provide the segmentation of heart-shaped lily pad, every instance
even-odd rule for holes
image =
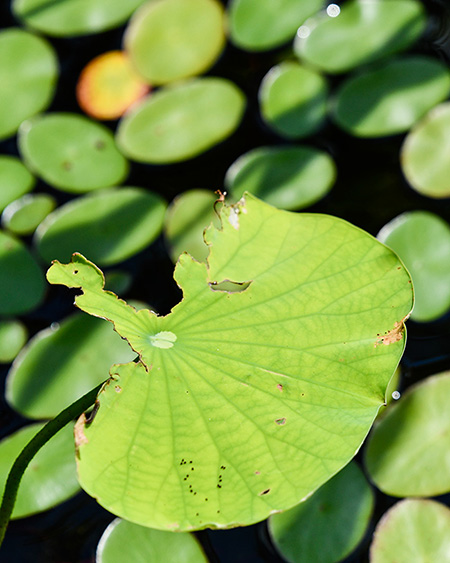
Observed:
[[[305,498],[348,463],[362,443],[384,399],[387,386],[405,347],[403,322],[410,312],[413,298],[408,274],[394,253],[365,232],[333,216],[282,212],[247,194],[235,205],[222,207],[222,229],[209,228],[205,239],[211,247],[207,265],[182,254],[174,272],[185,297],[168,316],[160,317],[148,310],[136,311],[104,289],[102,273],[78,253],[65,265],[55,262],[47,273],[48,281],[82,289],[75,304],[90,314],[111,320],[141,358],[139,362],[112,367],[110,380],[99,395],[100,408],[89,426],[82,415],[77,424],[78,466],[81,486],[110,511],[136,523],[160,529],[179,530],[246,525],[267,517],[272,512],[289,508]]]
[[[149,563],[173,562],[194,563],[208,563],[208,559],[194,536],[188,533],[178,534],[156,530],[138,525],[125,520],[116,519],[106,529],[99,542],[96,553],[96,563],[123,563],[123,561]]]
[[[111,265],[122,261],[142,250],[152,242],[161,231],[166,207],[165,201],[158,195],[148,190],[132,187],[106,189],[75,199],[60,207],[47,217],[36,230],[34,242],[43,258],[49,262],[54,259],[69,259],[73,252],[80,251],[102,264]]]
[[[261,114],[267,125],[283,137],[292,138],[299,138],[307,136],[317,131],[322,125],[325,119],[327,111],[327,104],[328,86],[325,78],[316,72],[293,62],[283,62],[269,70],[261,84],[259,92],[259,99]]]
[[[337,9],[324,11],[308,20],[298,31],[294,44],[294,50],[301,60],[329,73],[341,73],[403,50],[417,40],[425,28],[426,16],[423,3],[417,0],[349,0]]]
[[[20,350],[23,347],[27,340],[27,329],[23,323],[14,319],[7,319],[5,320],[0,320],[0,363],[7,363],[12,361]]]
[[[230,0],[228,9],[231,40],[238,46],[249,51],[263,51],[279,46],[293,38],[298,28],[304,21],[322,7],[322,0],[279,0],[275,2],[271,0]]]
[[[127,29],[124,39],[124,45],[136,69],[149,83],[158,85],[201,74],[211,66],[220,54],[225,44],[224,21],[224,8],[217,0],[156,0],[145,4],[133,17]]]
[[[450,510],[444,505],[435,501],[423,499],[407,499],[395,504],[382,518],[376,528],[370,551],[370,563],[397,563],[403,561],[410,563],[422,563],[429,562],[450,563]]]
[[[0,212],[10,203],[19,198],[23,195],[32,190],[36,180],[18,158],[12,156],[0,155]]]
[[[242,92],[230,81],[220,78],[209,77],[190,80],[156,92],[147,100],[139,104],[123,117],[119,124],[116,136],[118,145],[127,156],[134,160],[158,164],[175,162],[188,159],[200,154],[226,138],[237,128],[242,117],[245,105],[245,99]]]
[[[448,454],[450,447],[450,422],[448,416],[448,405],[450,398],[450,371],[427,379],[408,389],[396,403],[391,404],[382,418],[375,426],[368,443],[366,451],[365,462],[370,477],[380,490],[393,496],[433,496],[450,492],[450,462]]]
[[[21,518],[47,510],[68,499],[80,490],[76,474],[75,451],[73,440],[73,425],[69,424],[63,428],[47,442],[31,461],[22,478],[13,512],[12,518]],[[0,489],[3,490],[9,472],[16,458],[27,444],[45,424],[37,423],[22,428],[0,442]]]
[[[45,109],[50,103],[53,95],[58,73],[58,64],[55,52],[49,43],[43,39],[21,29],[12,28],[0,31],[0,140],[14,134],[17,130],[22,121]]]
[[[18,140],[20,152],[27,166],[50,185],[68,192],[81,193],[121,183],[128,173],[128,163],[115,146],[114,137],[109,129],[81,115],[66,113],[53,113],[34,117],[21,124]]]
[[[376,238],[393,249],[400,257],[410,272],[414,283],[415,299],[415,307],[410,317],[417,321],[424,322],[435,320],[447,312],[450,307],[450,225],[437,215],[426,211],[414,211],[404,213],[394,219],[384,226]]]
[[[332,563],[340,561],[349,555],[361,541],[369,524],[374,504],[374,494],[363,473],[356,463],[352,462],[307,499],[288,511],[270,516],[269,530],[276,547],[287,561],[294,563],[313,562]]]
[[[329,192],[336,178],[336,167],[332,158],[326,152],[307,146],[295,146],[281,147],[276,146],[256,148],[238,158],[227,171],[225,179],[225,186],[238,200],[246,190],[274,206],[289,210],[298,210],[313,204]]]
[[[61,411],[108,377],[109,369],[112,363],[131,361],[136,355],[116,333],[105,323],[85,315],[75,315],[63,321],[61,325],[55,324],[35,335],[16,358],[8,374],[6,384],[6,397],[10,405],[24,416],[33,419],[44,419],[54,417]]]
[[[36,228],[56,206],[56,200],[51,195],[43,193],[37,194],[27,194],[11,203],[6,207],[1,216],[1,223],[3,227],[18,235],[22,235],[31,234]]]
[[[450,72],[447,66],[436,59],[423,56],[411,56],[390,61],[373,70],[369,70],[348,79],[338,91],[333,108],[333,118],[340,127],[353,135],[361,137],[375,137],[396,134],[405,132],[431,108],[445,99],[450,91]]]

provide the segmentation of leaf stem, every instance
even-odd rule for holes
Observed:
[[[103,382],[70,405],[44,426],[30,441],[24,448],[16,459],[10,471],[6,482],[1,506],[0,507],[0,546],[2,544],[14,507],[21,479],[27,467],[32,459],[36,454],[52,437],[72,420],[77,418],[95,402],[98,392],[104,384]]]

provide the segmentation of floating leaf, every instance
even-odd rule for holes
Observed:
[[[33,189],[36,180],[18,158],[5,155],[0,155],[0,211],[2,211],[7,205]]]
[[[48,194],[41,193],[39,194],[27,194],[9,204],[2,213],[1,220],[2,226],[14,233],[20,235],[31,234],[36,228],[56,206],[56,200]]]
[[[13,319],[8,319],[6,320],[0,320],[0,363],[7,363],[12,361],[26,342],[27,338],[27,330],[24,324],[17,320]]]
[[[379,489],[392,496],[433,496],[450,492],[450,462],[448,454],[450,447],[450,422],[448,416],[448,403],[450,399],[450,371],[427,379],[423,382],[407,389],[399,401],[390,406],[379,423],[375,425],[367,446],[365,461],[369,475]]]
[[[394,253],[366,233],[335,217],[279,211],[247,194],[237,205],[222,207],[222,230],[208,229],[205,240],[212,248],[206,265],[183,253],[174,272],[185,297],[165,318],[146,310],[136,311],[104,289],[102,273],[78,253],[67,266],[56,261],[47,273],[48,281],[82,289],[75,303],[88,313],[110,320],[140,356],[141,362],[112,367],[111,378],[99,396],[100,407],[92,424],[85,426],[83,417],[78,421],[79,475],[81,486],[111,512],[137,523],[160,529],[181,530],[250,524],[298,503],[346,465],[359,448],[384,400],[387,386],[404,349],[403,322],[411,310],[412,292],[408,274]]]

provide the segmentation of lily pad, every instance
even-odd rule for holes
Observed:
[[[43,39],[23,30],[15,28],[0,31],[0,140],[15,134],[22,121],[45,109],[50,103],[54,93],[58,72],[58,64],[55,52],[49,43]]]
[[[82,289],[75,302],[82,310],[112,321],[116,329],[139,354],[140,362],[111,367],[111,379],[99,395],[100,408],[89,426],[82,415],[77,424],[79,455],[78,467],[81,486],[111,512],[139,524],[166,530],[186,530],[251,524],[300,502],[346,465],[359,448],[385,398],[386,388],[406,345],[402,323],[411,310],[413,298],[408,274],[394,253],[368,234],[340,219],[324,215],[292,213],[276,209],[247,194],[234,206],[223,206],[221,213],[222,229],[209,228],[205,239],[211,248],[207,265],[182,254],[174,274],[185,296],[168,316],[160,317],[148,310],[136,311],[104,289],[102,272],[78,253],[67,266],[55,262],[46,275],[50,282]]]
[[[217,199],[216,195],[207,190],[189,190],[176,197],[170,205],[165,216],[164,229],[165,239],[172,259],[175,263],[182,252],[187,252],[198,261],[205,261],[209,252],[204,240],[204,230],[213,222],[219,227],[219,222],[213,208],[214,203]]]
[[[23,323],[14,319],[6,319],[4,320],[0,320],[0,363],[8,363],[12,361],[20,350],[23,347],[27,340],[27,329]]]
[[[230,0],[228,9],[231,40],[240,48],[251,51],[262,51],[274,48],[294,38],[297,28],[310,16],[323,6],[322,0],[279,0],[275,2],[271,0]]]
[[[294,44],[294,50],[301,60],[328,73],[342,73],[404,50],[416,41],[425,29],[427,18],[423,3],[417,0],[349,0],[336,10],[326,10],[311,18],[299,28]]]
[[[325,78],[312,70],[293,62],[284,62],[269,70],[261,84],[259,92],[259,99],[261,114],[267,125],[280,135],[289,138],[301,138],[316,132],[323,125],[327,111],[328,86]]]
[[[423,499],[406,499],[395,504],[383,517],[376,528],[370,552],[370,562],[375,563],[396,563],[400,561],[407,561],[411,563],[437,562],[444,563],[450,563],[450,510],[444,505],[435,501]]]
[[[209,69],[218,57],[225,46],[224,17],[224,7],[216,0],[155,0],[145,4],[131,19],[124,38],[125,47],[136,70],[152,84],[159,85],[200,74]]]
[[[36,180],[33,176],[18,158],[12,156],[0,155],[0,212],[10,203],[33,189]]]
[[[141,251],[153,241],[161,231],[166,207],[165,201],[158,195],[148,190],[133,187],[107,189],[75,199],[60,207],[48,216],[36,230],[34,241],[41,256],[48,262],[54,259],[68,259],[74,251],[80,251],[104,265],[110,265],[118,263]]]
[[[22,123],[18,137],[19,149],[28,167],[53,187],[73,193],[82,193],[121,183],[128,174],[128,163],[115,146],[114,137],[109,129],[83,116],[67,113],[54,113],[35,117]]]
[[[37,0],[13,0],[12,9],[15,16],[29,26],[49,35],[57,37],[75,36],[96,33],[118,26],[125,22],[139,5],[143,4],[147,0],[87,0],[67,0],[61,1]]]
[[[30,311],[39,305],[44,296],[45,286],[43,274],[37,263],[27,248],[20,240],[0,230],[0,314],[7,315],[23,314]]]
[[[347,80],[338,91],[333,108],[333,118],[340,127],[353,135],[361,137],[376,137],[404,133],[431,108],[445,99],[450,91],[450,72],[447,66],[436,59],[424,56],[410,56],[388,62],[374,70],[366,71]]]
[[[130,106],[149,92],[149,87],[134,69],[126,53],[122,51],[116,50],[101,54],[86,65],[81,73],[77,83],[76,94],[78,103],[83,111],[93,118],[104,120],[116,119],[122,116]]]
[[[450,225],[438,215],[425,211],[413,211],[404,213],[395,218],[383,227],[376,238],[393,249],[400,257],[410,272],[414,283],[415,299],[415,307],[410,317],[416,321],[425,322],[434,320],[440,317],[450,309]]]
[[[48,194],[41,193],[39,194],[27,194],[9,204],[2,213],[1,220],[2,226],[14,233],[20,235],[31,234],[36,228],[56,206],[56,200]]]
[[[178,534],[156,530],[138,525],[125,520],[116,519],[107,527],[98,544],[96,555],[96,563],[121,563],[128,561],[135,563],[161,563],[161,561],[191,563],[207,563],[208,559],[194,536],[188,533]]]
[[[422,382],[407,389],[398,402],[391,404],[382,419],[375,426],[366,449],[365,463],[370,477],[379,489],[392,496],[434,496],[450,492],[450,462],[448,454],[450,446],[450,422],[448,418],[448,404],[450,396],[450,371],[428,378]]]
[[[134,160],[157,164],[170,163],[185,160],[198,155],[227,138],[237,127],[241,120],[245,105],[244,95],[232,82],[219,78],[208,77],[190,80],[156,92],[147,100],[139,104],[123,117],[119,123],[116,138],[119,147],[127,156]]]
[[[54,417],[61,411],[108,377],[109,369],[112,363],[130,361],[137,356],[118,335],[105,323],[93,318],[78,314],[64,320],[60,325],[56,323],[36,334],[22,350],[13,363],[7,377],[6,386],[6,397],[10,405],[22,415],[31,419],[44,419]]]
[[[69,424],[60,430],[36,455],[26,469],[20,484],[12,518],[21,518],[47,510],[67,500],[80,490],[76,474],[75,451],[73,437],[73,425]],[[37,423],[22,428],[0,442],[0,487],[3,491],[9,471],[16,458],[25,446],[45,424]]]
[[[251,150],[237,159],[227,171],[225,179],[225,186],[236,198],[240,198],[246,190],[274,206],[289,210],[298,210],[311,205],[319,200],[329,192],[336,178],[336,167],[332,158],[326,152],[307,146],[289,146],[287,147],[262,147]]]
[[[450,143],[450,103],[444,103],[432,109],[415,127],[406,137],[401,150],[401,162],[403,172],[410,185],[422,195],[434,198],[450,198],[450,162],[447,156]]]
[[[334,563],[342,560],[354,550],[363,538],[369,524],[374,504],[374,494],[357,463],[352,462],[307,499],[288,511],[273,515],[269,519],[269,531],[275,545],[285,560],[293,563],[302,562]]]

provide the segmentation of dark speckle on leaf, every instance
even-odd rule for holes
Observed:
[[[270,489],[263,490],[263,491],[259,493],[259,496],[262,496],[267,494],[271,492],[269,491],[272,489],[268,488]]]

